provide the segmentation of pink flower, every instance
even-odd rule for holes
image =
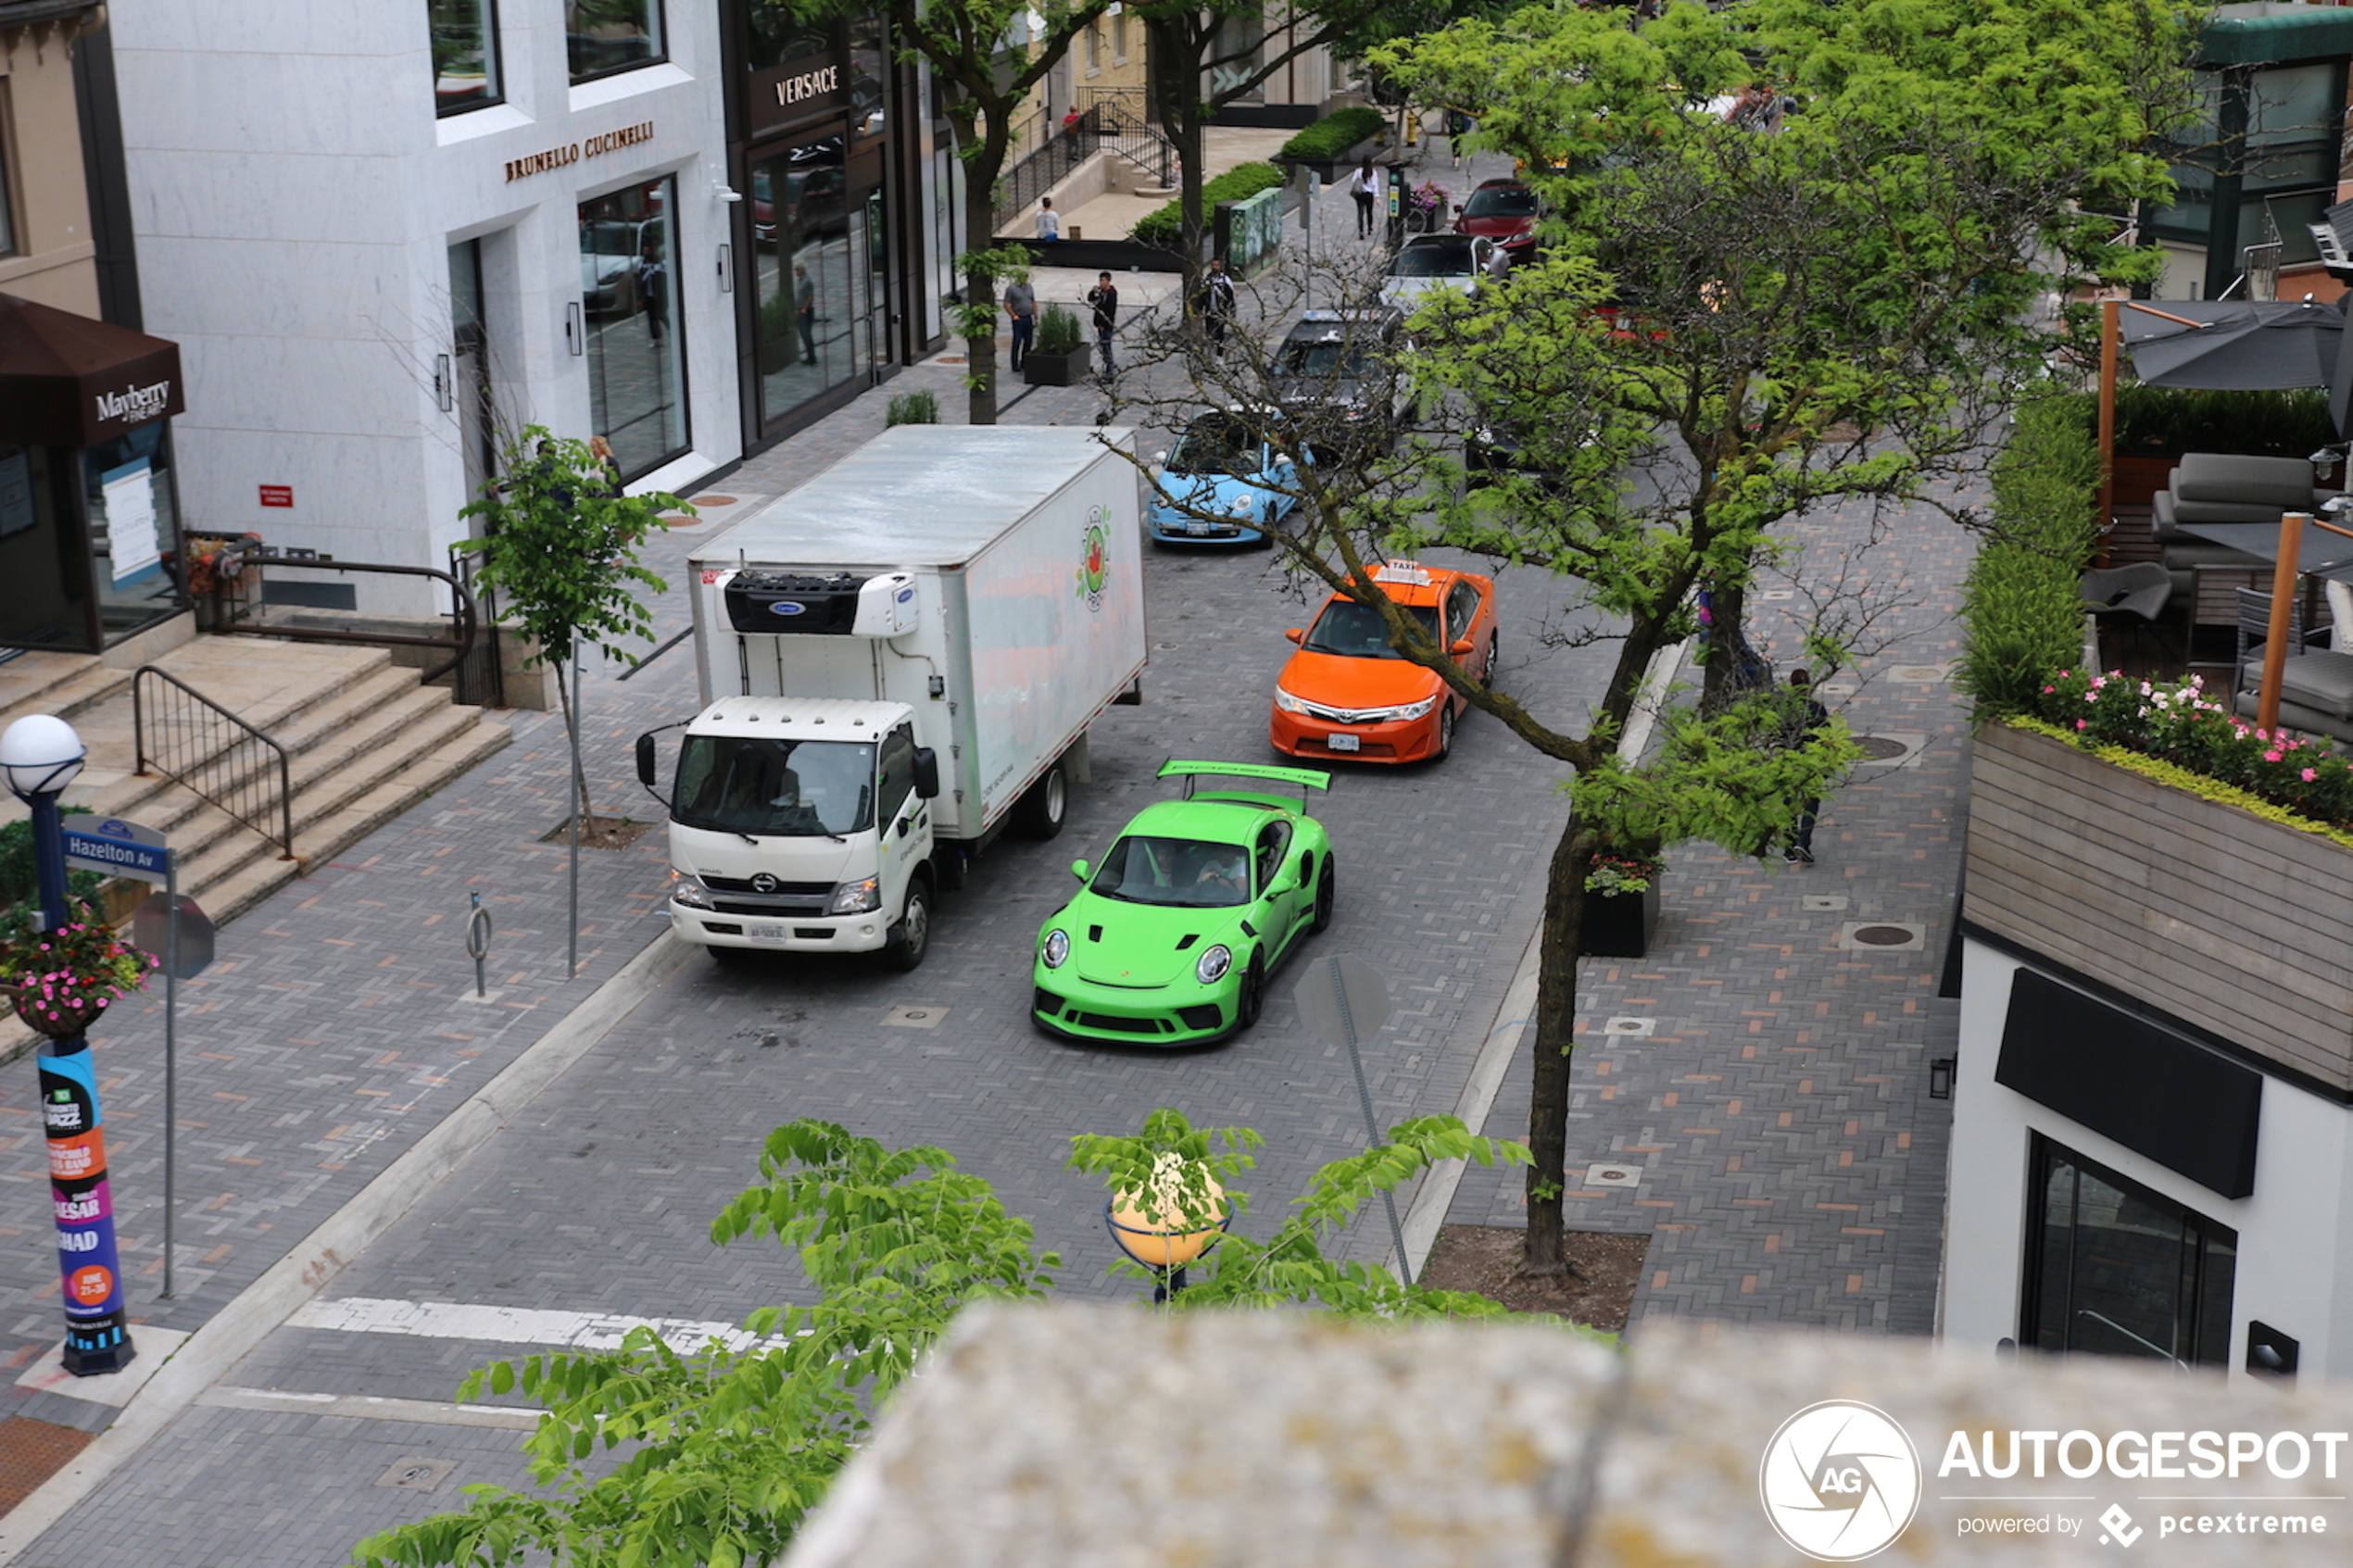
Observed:
[[[2080,719],[2075,722],[2075,728],[2079,731],[2084,730],[2087,726],[2087,721]]]
[[[2317,770],[2310,768],[2307,768],[2301,771],[2301,778],[2303,782],[2310,783],[2316,779]]]
[[[2281,751],[2274,749],[2264,752],[2264,759],[2269,762],[2278,762],[2283,760],[2283,755]]]

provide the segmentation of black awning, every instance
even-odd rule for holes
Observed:
[[[72,447],[94,446],[143,425],[184,410],[179,347],[168,340],[0,294],[0,436],[12,444]]]

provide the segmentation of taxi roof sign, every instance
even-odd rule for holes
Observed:
[[[1416,561],[1394,559],[1386,562],[1372,574],[1374,583],[1396,583],[1417,586],[1428,586],[1434,581],[1429,571]]]

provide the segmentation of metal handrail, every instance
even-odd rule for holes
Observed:
[[[151,761],[165,777],[184,786],[236,821],[281,847],[280,859],[294,859],[289,757],[283,745],[165,670],[149,664],[135,671],[132,684],[137,775],[147,777]],[[151,680],[161,683],[179,698],[167,721],[192,716],[196,724],[160,722],[152,748],[149,721],[153,702],[146,690]],[[270,815],[266,781],[269,766],[263,749],[276,758],[278,829],[274,834],[262,821]],[[239,758],[241,751],[252,756],[249,765]]]
[[[447,661],[422,671],[419,684],[428,684],[459,667],[472,651],[479,633],[477,610],[472,594],[454,574],[435,569],[395,564],[342,561],[255,551],[241,556],[243,567],[277,567],[334,571],[354,571],[429,577],[446,583],[451,592],[458,633],[456,640],[391,633],[359,633],[323,627],[287,626],[265,621],[256,622],[223,615],[217,617],[216,632],[279,637],[293,640],[371,646],[398,645],[455,649]],[[215,592],[223,597],[235,583],[225,581]]]

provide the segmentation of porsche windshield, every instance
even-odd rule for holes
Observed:
[[[1244,846],[1130,834],[1118,840],[1093,876],[1092,892],[1126,902],[1166,907],[1218,908],[1239,906],[1249,902],[1249,857]]]
[[[1345,657],[1391,659],[1403,657],[1389,645],[1387,630],[1375,608],[1352,600],[1339,600],[1329,604],[1301,645],[1309,651]],[[1438,635],[1438,611],[1436,606],[1402,606],[1435,641]]]
[[[1167,470],[1174,474],[1249,477],[1260,471],[1260,445],[1254,434],[1239,420],[1203,419],[1189,428],[1169,458]]]
[[[720,735],[689,735],[681,751],[672,813],[682,825],[712,831],[771,836],[843,835],[871,827],[875,771],[872,744]]]

